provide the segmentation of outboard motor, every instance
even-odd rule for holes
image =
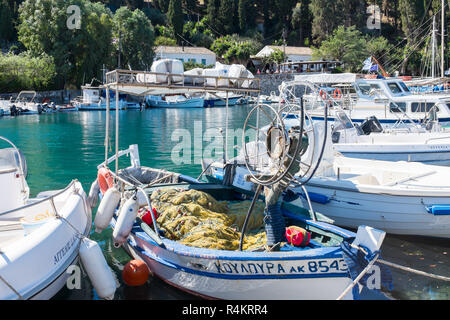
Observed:
[[[13,104],[10,108],[10,112],[11,116],[16,116],[20,114],[20,112],[18,108],[14,105]]]
[[[370,135],[370,133],[378,133],[383,132],[383,129],[380,123],[376,117],[374,116],[372,116],[368,118],[359,126],[365,135]]]
[[[40,104],[38,104],[37,107],[38,114],[41,114],[43,111],[44,110],[42,105]]]

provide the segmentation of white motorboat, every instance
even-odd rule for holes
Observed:
[[[21,91],[18,95],[15,100],[11,102],[10,106],[10,115],[17,115],[24,114],[22,115],[31,114],[42,114],[43,110],[42,104],[35,101],[36,95],[37,97],[37,92],[33,91]]]
[[[332,147],[331,128],[328,128],[326,142],[319,167],[314,171],[314,175],[308,177],[305,188],[292,187],[291,189],[300,195],[304,206],[309,207],[308,198],[314,210],[334,220],[337,225],[354,228],[362,224],[369,225],[393,234],[418,235],[431,237],[450,238],[450,186],[448,182],[450,175],[450,167],[436,166],[404,161],[392,162],[351,158],[334,153]],[[234,176],[226,178],[234,185],[247,190],[255,189],[251,182],[246,182],[245,176],[250,174],[244,163],[245,155],[241,152],[240,156],[228,162],[236,167]],[[204,167],[209,168],[209,177],[215,181],[223,181],[228,174],[221,162],[205,163]],[[316,123],[313,129],[309,129],[310,145],[323,142],[324,124]],[[308,150],[302,159],[306,169],[297,173],[300,177],[310,171],[312,160],[321,156]],[[260,172],[264,172],[270,163],[263,145],[259,143],[258,148]],[[253,142],[246,145],[249,150],[256,148],[256,144]]]
[[[84,259],[79,248],[84,248],[84,254],[91,251],[86,251],[85,244],[93,242],[86,238],[91,230],[91,208],[81,183],[76,180],[72,181],[65,189],[39,193],[35,198],[29,198],[29,189],[25,179],[24,160],[17,148],[11,142],[12,148],[0,149],[0,184],[2,188],[0,207],[0,300],[29,299],[49,299],[65,286],[68,278],[72,273],[66,271],[70,266],[75,265],[81,255],[86,270],[93,268],[98,270],[101,264],[94,257],[90,264]],[[115,285],[110,283],[101,284],[109,290],[105,297],[114,293]],[[105,293],[100,286],[96,286],[100,297]],[[100,270],[104,274],[111,271]],[[91,280],[95,287],[95,278]],[[10,141],[0,137],[3,141]],[[89,265],[95,262],[96,266]]]
[[[323,101],[330,101],[340,104],[354,123],[361,123],[368,117],[375,116],[383,126],[392,126],[400,120],[410,120],[419,123],[429,116],[430,111],[435,111],[437,119],[442,126],[450,125],[450,94],[413,94],[401,78],[374,79],[361,78],[355,74],[322,74],[318,75],[295,75],[295,80],[281,84],[280,93],[287,86],[294,86],[296,82],[308,81],[320,87],[320,100],[314,95],[304,96],[305,103],[313,105],[314,110],[311,110],[311,115],[314,120],[323,120]],[[328,121],[333,122],[335,117],[329,113]]]
[[[101,96],[102,88],[88,85],[82,87],[83,96],[75,99],[70,103],[80,111],[105,111],[107,107],[106,104],[106,98]],[[137,110],[141,109],[141,105],[139,103],[129,102],[124,98],[120,96],[119,102],[117,107],[116,104],[116,100],[114,94],[116,93],[111,93],[110,106],[111,110],[116,110],[117,108],[120,110],[130,110],[132,109]]]
[[[335,120],[332,134],[333,148],[346,157],[391,161],[398,161],[419,162],[436,165],[450,165],[450,130],[441,127],[439,124],[434,124],[431,131],[423,127],[413,123],[405,128],[383,128],[375,116],[366,120],[360,125],[352,123],[344,111],[335,111]]]

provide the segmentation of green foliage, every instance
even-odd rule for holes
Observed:
[[[25,52],[18,55],[10,54],[0,54],[0,92],[17,92],[23,90],[42,90],[51,89],[56,75],[56,70],[53,58],[45,54],[34,56],[27,52]]]
[[[0,45],[2,41],[3,42],[9,42],[14,40],[15,32],[13,22],[13,11],[10,6],[7,0],[0,0]]]
[[[167,15],[169,23],[173,30],[178,43],[180,43],[181,39],[180,35],[182,34],[183,30],[184,21],[182,9],[181,4],[181,0],[170,0]]]
[[[191,70],[195,68],[202,68],[204,69],[213,68],[216,66],[214,65],[204,65],[200,63],[196,63],[191,61],[187,62],[185,62],[183,63],[184,67],[184,70],[187,71]]]
[[[282,63],[286,60],[286,56],[283,51],[278,49],[274,49],[274,51],[269,55],[264,57],[263,60],[263,64],[267,65],[268,64],[277,64],[277,65]]]
[[[235,12],[234,4],[234,0],[220,0],[220,6],[217,15],[218,22],[219,24],[220,32],[227,35],[232,33],[235,31],[234,18],[234,10]]]
[[[133,11],[130,10],[126,7],[121,7],[115,14],[113,20],[113,33],[115,40],[121,38],[121,50],[122,66],[129,66],[135,70],[149,70],[153,61],[153,48],[155,37],[154,29],[151,23],[143,12],[137,9]],[[116,41],[116,47],[118,50],[119,41]]]
[[[57,70],[58,75],[56,80],[57,86],[61,87],[65,84],[78,84],[85,80],[100,77],[102,64],[111,65],[111,11],[99,3],[95,3],[85,0],[72,0],[71,4],[78,5],[81,10],[81,29],[68,29],[67,24],[67,12],[68,2],[55,0],[25,0],[19,8],[18,38],[32,55],[39,56],[45,53],[53,57]]]
[[[160,36],[156,37],[154,44],[155,47],[160,46],[177,46],[177,43],[175,39],[166,37],[164,36]]]
[[[256,54],[262,47],[261,43],[252,39],[241,38],[236,35],[231,36],[230,35],[218,38],[212,43],[211,50],[215,52],[218,56],[224,58],[229,64],[234,62],[242,64],[246,64],[251,55]]]
[[[159,10],[150,7],[146,7],[141,10],[143,11],[154,26],[159,25],[163,25],[167,24],[167,18],[165,14],[164,14]]]
[[[343,62],[347,71],[356,72],[360,70],[363,61],[368,57],[369,53],[366,46],[366,41],[362,35],[362,33],[353,26],[346,28],[343,26],[339,26],[327,40],[323,41],[319,49],[313,50],[313,58],[320,58],[326,60],[337,60]]]
[[[190,21],[185,24],[183,28],[183,37],[196,46],[209,48],[212,44],[214,40],[214,36],[212,31],[207,27],[206,18],[203,18],[201,21],[195,22]]]

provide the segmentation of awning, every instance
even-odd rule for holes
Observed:
[[[342,83],[349,84],[356,82],[357,75],[353,73],[332,74],[326,73],[319,73],[321,74],[295,75],[295,81],[308,81],[312,83],[319,84],[339,83],[344,84]]]

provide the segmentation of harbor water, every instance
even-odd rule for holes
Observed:
[[[26,157],[28,168],[27,180],[32,196],[42,191],[61,189],[68,185],[71,180],[78,179],[83,185],[84,189],[88,193],[91,183],[96,179],[97,165],[104,161],[105,151],[105,130],[106,112],[85,112],[59,113],[0,118],[0,135],[12,140]],[[201,173],[201,155],[214,140],[221,128],[225,130],[226,108],[200,108],[198,109],[149,109],[142,111],[119,111],[120,132],[119,137],[119,150],[125,149],[131,144],[138,144],[142,165],[178,172],[195,177]],[[450,240],[387,235],[382,247],[382,259],[426,272],[446,276],[450,276]],[[110,228],[99,235],[92,232],[91,238],[100,243],[109,265],[113,270],[120,286],[114,299],[198,299],[168,285],[156,278],[152,278],[142,287],[129,287],[122,283],[121,273],[124,266],[131,258],[121,249],[113,248],[111,236],[112,232]],[[393,276],[393,291],[383,292],[387,298],[407,300],[413,299],[434,300],[450,300],[450,283],[394,269],[391,269]],[[87,277],[83,276],[80,289],[64,289],[53,299],[98,299]],[[238,106],[230,109],[229,116],[229,128],[242,129],[246,116],[250,110],[251,106]],[[111,114],[111,141],[110,156],[114,153],[114,136],[115,112]],[[242,142],[232,137],[230,141],[230,152],[238,152],[231,147]],[[121,167],[127,166],[129,159],[125,157],[121,162]],[[219,160],[222,156],[219,151],[211,154]],[[178,152],[182,143],[185,147],[182,152]]]

